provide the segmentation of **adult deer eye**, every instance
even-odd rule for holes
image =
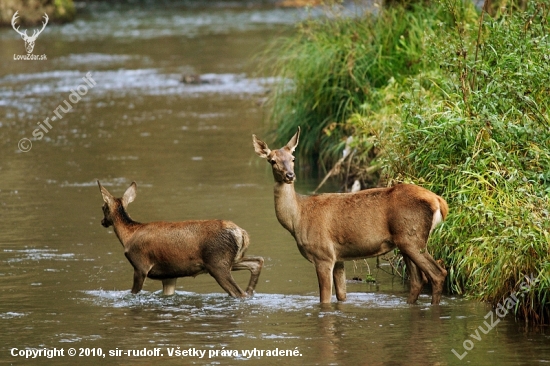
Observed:
[[[270,163],[273,165],[277,162],[273,159],[274,160],[270,160]]]

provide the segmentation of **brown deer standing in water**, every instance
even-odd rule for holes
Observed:
[[[243,257],[250,242],[247,232],[230,221],[218,220],[203,220],[176,222],[164,222],[140,223],[133,221],[127,213],[127,207],[136,197],[136,182],[132,183],[121,198],[115,198],[97,181],[105,203],[103,207],[104,219],[100,222],[105,228],[112,225],[117,236],[124,247],[125,255],[134,268],[134,277],[132,293],[138,293],[142,288],[146,277],[162,281],[164,295],[174,295],[177,278],[209,273],[231,297],[245,297],[253,294],[264,262],[263,257]],[[246,292],[241,289],[232,277],[231,271],[250,270],[251,276]]]
[[[389,188],[378,188],[360,191],[355,193],[333,193],[309,196],[297,195],[294,188],[295,177],[293,153],[299,141],[300,128],[285,146],[277,150],[270,150],[267,144],[253,135],[253,144],[256,153],[271,164],[275,181],[274,192],[276,215],[281,225],[292,234],[302,255],[314,264],[318,279],[321,303],[330,303],[332,295],[332,285],[334,281],[337,300],[342,301],[346,300],[346,283],[344,261],[377,256],[388,252],[397,247],[402,253],[410,279],[411,286],[408,303],[415,303],[422,289],[424,273],[432,283],[432,304],[439,304],[447,272],[432,257],[426,250],[427,242],[430,233],[447,215],[449,209],[445,200],[428,190],[414,185],[402,184]]]

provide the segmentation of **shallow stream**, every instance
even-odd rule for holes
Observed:
[[[48,56],[44,61],[14,60],[14,55],[26,54],[22,39],[11,29],[0,29],[0,325],[0,363],[43,365],[151,364],[160,360],[163,364],[360,365],[530,365],[550,363],[550,335],[547,328],[531,329],[507,315],[485,333],[490,306],[447,294],[439,307],[431,306],[428,288],[415,306],[406,305],[407,284],[368,261],[376,284],[349,281],[349,301],[322,307],[318,304],[317,282],[313,266],[301,257],[291,236],[277,222],[273,208],[272,175],[267,163],[253,153],[251,133],[267,138],[262,103],[272,80],[257,75],[254,57],[274,38],[293,31],[293,24],[306,16],[305,11],[222,2],[205,7],[186,2],[167,7],[89,5],[74,24],[49,25],[36,41],[34,54]],[[117,197],[135,180],[138,185],[137,199],[129,207],[130,216],[139,221],[178,220],[220,218],[232,220],[247,230],[252,238],[249,254],[263,256],[266,262],[254,297],[242,301],[229,298],[209,275],[179,279],[176,296],[163,297],[159,281],[146,280],[143,293],[131,295],[132,270],[113,231],[100,226],[102,199],[95,180],[99,180]],[[363,261],[347,263],[347,277],[365,277],[369,269]],[[43,348],[63,350],[63,357],[24,359]],[[297,189],[304,194],[315,188],[317,180],[300,177]],[[204,84],[192,85],[179,82],[182,74],[200,74]],[[244,288],[249,274],[240,271],[234,276]],[[92,84],[82,80],[90,72]],[[67,355],[72,348],[78,353],[73,357]],[[80,93],[70,99],[72,89]]]

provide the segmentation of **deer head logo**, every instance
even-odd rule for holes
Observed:
[[[27,29],[23,32],[19,31],[19,25],[16,29],[16,23],[18,16],[18,11],[16,11],[12,18],[11,24],[14,30],[19,34],[20,34],[25,43],[25,47],[28,54],[32,53],[37,38],[43,31],[47,24],[49,19],[47,14],[44,15],[45,22],[42,22],[43,26],[40,31],[34,29],[32,37],[27,35]]]

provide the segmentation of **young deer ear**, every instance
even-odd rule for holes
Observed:
[[[104,202],[108,204],[109,206],[113,201],[114,199],[112,195],[108,192],[106,188],[104,188],[100,183],[98,179],[97,182],[101,193],[103,197]]]
[[[262,158],[267,158],[271,151],[266,143],[259,139],[253,133],[253,145],[256,153]]]
[[[136,194],[137,186],[135,182],[132,182],[132,183],[128,189],[127,189],[122,198],[122,202],[124,207],[126,207],[129,203],[133,202],[136,196]]]
[[[291,152],[292,153],[294,152],[298,144],[299,140],[300,131],[300,127],[298,126],[297,132],[295,134],[290,140],[287,144],[286,146]]]

